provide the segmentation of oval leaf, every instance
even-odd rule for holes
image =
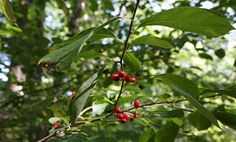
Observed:
[[[110,59],[110,58],[106,56],[101,53],[95,52],[91,51],[93,52],[84,52],[80,53],[79,58],[89,59],[94,58],[101,57],[102,58],[106,58],[111,60],[113,59]]]
[[[184,112],[182,110],[176,109],[177,110],[166,111],[162,111],[158,112],[161,118],[162,117],[167,118],[182,117],[184,116]]]
[[[93,40],[97,40],[105,38],[113,38],[118,40],[116,41],[120,41],[118,37],[112,32],[110,30],[103,28],[101,28],[97,30],[94,34],[89,40],[92,41]]]
[[[125,53],[124,60],[125,64],[127,64],[127,65],[131,70],[138,71],[141,67],[141,62],[133,55],[135,54],[129,53]]]
[[[92,106],[93,115],[101,115],[105,110],[108,104],[109,103],[97,104],[94,103]]]
[[[176,75],[170,74],[163,74],[158,77],[162,80],[162,81],[170,86],[173,90],[177,92],[181,95],[182,95],[194,106],[198,109],[198,111],[210,121],[218,127],[220,128],[219,124],[218,124],[217,120],[213,114],[207,109],[200,104],[197,100],[196,98],[199,96],[199,92],[197,86],[191,81],[187,79]]]
[[[204,58],[202,59],[213,60],[213,59],[209,54],[203,53],[199,53],[199,57]]]
[[[50,53],[42,58],[40,60],[38,64],[41,65],[48,67],[51,67],[61,69],[66,69],[70,68],[70,66],[74,59],[78,59],[76,57],[78,56],[83,47],[84,43],[92,37],[95,36],[94,38],[99,39],[106,37],[113,37],[116,35],[112,35],[110,32],[103,28],[105,26],[110,23],[115,21],[119,19],[119,17],[116,17],[95,28],[91,28],[83,31],[73,37],[68,40],[67,40],[55,45],[53,48],[54,50]],[[102,35],[98,36],[96,36],[96,33],[103,33]]]
[[[78,90],[77,93],[77,95],[72,98],[69,104],[69,108],[70,122],[73,126],[75,123],[75,121],[77,117],[82,110],[87,100],[87,99],[91,92],[93,87],[95,86],[97,79],[101,76],[104,69],[104,68],[99,72],[98,72],[91,76],[88,80],[84,82]]]
[[[70,66],[74,58],[79,54],[82,49],[83,45],[93,34],[94,33],[93,30],[88,33],[81,32],[78,36],[77,34],[76,37],[78,37],[75,41],[74,39],[76,38],[73,38],[69,40],[65,41],[66,46],[64,43],[62,43],[60,44],[65,46],[61,47],[62,48],[57,48],[50,53],[45,56],[42,58],[40,60],[38,64],[40,64],[44,63],[50,66],[50,64],[56,64],[56,67],[61,67],[58,69],[65,69],[70,68]],[[60,46],[60,45],[56,45],[56,46]],[[66,44],[67,43],[69,44]],[[59,65],[61,66],[58,66]]]
[[[227,19],[209,10],[195,7],[191,7],[185,6],[187,7],[179,7],[164,11],[163,11],[152,16],[146,19],[141,23],[139,27],[141,27],[151,25],[160,25],[178,29],[182,30],[196,33],[205,35],[211,37],[216,37],[221,36],[234,29],[232,25],[227,21]]]
[[[13,25],[15,22],[16,24],[16,17],[14,15],[13,9],[9,0],[1,0],[0,3],[0,9],[2,12],[6,17],[9,22]]]
[[[175,139],[177,135],[179,130],[179,126],[175,124],[176,123],[170,121],[170,122],[167,123],[160,128],[155,135],[155,142],[174,142]]]
[[[155,37],[155,36],[148,35],[146,36],[140,37],[134,40],[131,44],[134,45],[138,45],[145,44],[158,47],[169,49],[169,48],[173,48],[173,46],[168,42],[160,38]]]
[[[224,49],[219,49],[215,51],[215,55],[222,59],[225,55],[225,53]]]
[[[211,125],[211,122],[199,113],[198,112],[194,112],[189,115],[189,120],[192,125],[199,130],[204,130],[208,129]]]
[[[57,117],[53,117],[48,120],[50,124],[51,123],[52,124],[60,120],[61,119]]]
[[[224,124],[236,130],[236,114],[235,114],[228,112],[220,111],[217,111],[213,112],[213,113],[218,120]]]

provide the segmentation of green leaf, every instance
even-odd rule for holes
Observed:
[[[170,118],[179,117],[183,117],[184,116],[184,112],[182,110],[176,109],[178,110],[164,111],[157,112],[159,113],[161,117]]]
[[[170,74],[161,74],[163,75],[159,75],[159,77],[163,82],[167,84],[175,91],[182,95],[194,106],[198,109],[198,111],[210,121],[218,127],[220,128],[219,124],[218,124],[217,120],[211,112],[200,104],[197,100],[198,96],[199,96],[199,92],[197,86],[191,81],[187,79],[176,75]]]
[[[142,135],[140,135],[139,140],[139,142],[150,142],[150,140],[154,134],[154,132],[152,128],[148,128],[147,131],[146,129]]]
[[[96,35],[97,32],[104,31],[103,27],[110,23],[115,21],[119,19],[119,17],[118,17],[110,20],[100,26],[96,28],[91,28],[83,31],[73,37],[68,40],[62,42],[58,44],[54,45],[53,49],[55,49],[52,52],[40,59],[39,63],[38,64],[42,65],[47,64],[47,66],[51,67],[51,66],[58,69],[66,69],[70,68],[70,66],[74,59],[78,59],[76,58],[80,53],[81,51],[83,46],[87,40],[89,40],[92,36]],[[111,37],[110,33],[109,35],[102,34],[104,35],[102,36],[97,36],[96,38]]]
[[[213,60],[213,59],[209,54],[203,53],[199,53],[199,57],[204,58],[202,59]]]
[[[89,3],[89,7],[93,13],[94,12],[97,10],[98,6],[98,4],[96,0],[92,0],[88,1]]]
[[[205,35],[211,37],[216,37],[221,36],[234,29],[232,25],[227,21],[227,19],[209,10],[203,9],[202,8],[192,7],[187,6],[185,7],[179,7],[164,11],[163,11],[152,16],[146,19],[141,23],[139,27],[142,27],[150,25],[159,25],[171,27],[173,28],[182,30],[196,33]]]
[[[53,117],[48,120],[50,124],[51,123],[52,124],[62,119],[59,118],[57,117]]]
[[[211,122],[199,113],[198,112],[194,112],[190,114],[189,117],[189,121],[193,126],[199,130],[203,130],[207,129],[211,126]]]
[[[59,8],[62,9],[66,16],[67,15],[69,14],[69,10],[63,0],[56,0],[56,2]]]
[[[129,53],[125,53],[124,57],[124,61],[127,66],[132,70],[136,71],[140,70],[141,66],[141,62],[133,55],[135,54]]]
[[[155,135],[155,142],[173,142],[175,140],[176,136],[177,135],[179,130],[179,126],[174,123],[174,122],[171,121],[167,123],[160,128]]]
[[[219,58],[223,58],[225,56],[225,52],[224,49],[219,49],[215,51],[215,55],[219,57]]]
[[[101,115],[105,110],[108,104],[109,103],[105,103],[101,104],[93,104],[92,107],[93,115]]]
[[[233,65],[234,65],[235,68],[236,66],[236,58]]]
[[[231,113],[222,111],[214,111],[213,113],[218,120],[224,124],[236,130],[236,114]]]
[[[218,93],[229,96],[236,98],[236,86],[232,86],[227,88],[226,88],[223,90],[224,89],[220,90],[213,90],[209,89],[208,91],[208,89],[204,91],[207,93],[207,92],[214,93]]]
[[[93,35],[94,31],[92,29],[92,31],[84,35],[83,36],[84,32],[82,32],[78,35],[75,35],[79,38],[77,40],[73,41],[74,38],[70,39],[72,41],[65,41],[69,43],[61,48],[58,48],[54,50],[50,53],[42,58],[40,60],[38,64],[44,63],[45,62],[50,65],[51,64],[55,63],[56,65],[60,65],[60,68],[58,69],[65,69],[70,68],[70,66],[74,58],[79,54],[82,49],[84,43]],[[60,43],[63,44],[65,43]]]
[[[94,58],[101,57],[102,58],[106,58],[112,60],[110,58],[100,53],[96,52],[83,52],[79,54],[79,58],[89,59]]]
[[[104,8],[106,9],[104,10],[109,10],[114,11],[113,4],[111,0],[101,0]]]
[[[1,0],[0,3],[0,9],[2,12],[6,17],[8,21],[12,24],[16,23],[16,18],[15,18],[13,10],[9,1],[10,0]]]
[[[0,52],[2,48],[2,40],[0,38]]]
[[[99,72],[98,72],[93,75],[81,85],[82,86],[78,89],[77,94],[74,98],[72,98],[69,104],[69,110],[70,122],[73,126],[74,125],[77,117],[82,110],[85,104],[87,99],[91,92],[93,87],[95,86],[97,79],[101,76],[104,69],[104,68]]]
[[[197,86],[196,87],[195,83],[190,80],[187,79],[180,76],[175,75],[171,74],[162,74],[158,77],[160,77],[162,81],[166,83],[172,87],[172,89],[175,87],[180,90],[180,91],[173,90],[179,93],[181,91],[183,91],[187,93],[187,94],[196,99],[200,98],[199,97],[199,90]]]
[[[99,28],[89,40],[93,41],[91,40],[97,40],[105,38],[113,38],[117,40],[117,41],[121,41],[120,40],[114,33],[107,29],[103,28]]]
[[[7,23],[6,25],[6,29],[16,32],[23,32],[21,31],[23,30],[18,27]]]
[[[112,18],[98,27],[99,28],[101,28],[105,26],[118,20],[122,18],[120,17],[115,17],[113,18]]]
[[[148,36],[143,36],[138,38],[131,42],[133,43],[130,44],[134,45],[138,45],[145,44],[158,47],[169,49],[169,48],[173,48],[173,46],[168,42],[160,38],[154,37],[156,36],[146,35]]]

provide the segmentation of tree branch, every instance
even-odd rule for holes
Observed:
[[[193,112],[193,110],[182,108],[177,107],[172,105],[173,104],[185,101],[188,101],[185,99],[179,99],[181,100],[174,101],[170,101],[158,102],[154,102],[141,105],[140,108],[145,108],[157,106],[167,105],[167,106],[180,109],[184,111],[191,112]],[[82,124],[89,123],[98,121],[102,121],[102,120],[109,117],[113,115],[113,111],[112,113],[107,114],[103,117],[92,119],[94,120],[84,121],[78,121],[74,124],[80,125]],[[38,141],[39,142],[43,142],[54,136],[57,132],[54,133],[49,135],[45,137]],[[130,108],[122,112],[133,110],[137,108],[133,107],[131,108]],[[200,99],[214,97],[217,95],[212,95],[214,96],[203,97]],[[65,126],[64,129],[69,128],[69,126]]]
[[[36,141],[39,142],[44,142],[55,135],[57,133],[55,132],[53,133],[48,135],[40,140]]]

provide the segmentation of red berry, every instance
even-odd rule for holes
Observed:
[[[137,78],[133,77],[128,78],[130,79],[130,82],[135,82],[137,80],[135,79]]]
[[[123,115],[123,119],[124,117],[127,121],[129,118],[129,114],[128,113],[124,113]]]
[[[60,126],[60,122],[56,121],[58,122],[54,122],[53,125],[54,128],[58,128]]]
[[[114,111],[116,112],[114,113],[120,113],[121,111],[120,107],[116,107]]]
[[[122,119],[123,117],[124,116],[120,113],[119,112],[116,116],[117,118]]]
[[[127,120],[128,119],[122,118],[120,121],[120,123],[125,123]]]
[[[112,76],[112,80],[116,81],[120,80],[120,78],[118,74],[112,74],[111,78]]]
[[[140,106],[140,103],[137,99],[134,103],[134,107],[137,108]]]
[[[119,77],[124,78],[126,75],[127,74],[123,71],[119,71],[118,73]]]
[[[127,75],[126,74],[125,78],[124,78],[126,82],[130,82],[130,80],[131,76]]]
[[[128,82],[135,82],[136,80],[136,78],[128,75],[125,77],[125,81]]]

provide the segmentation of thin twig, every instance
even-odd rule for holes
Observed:
[[[128,33],[126,39],[124,43],[124,46],[122,54],[120,59],[121,69],[122,70],[124,70],[123,60],[125,52],[128,46],[128,44],[129,38],[132,32],[132,29],[135,15],[139,4],[140,0],[137,0],[137,3],[136,3],[134,11],[131,19],[131,23],[130,24]],[[124,80],[123,78],[122,83],[120,89],[120,91],[117,99],[115,103],[114,108],[115,109],[122,93],[124,85]],[[113,115],[113,112],[112,113]]]
[[[116,100],[114,107],[114,109],[115,109],[118,103],[120,97],[122,93],[124,86],[124,82],[126,81],[122,80],[122,84],[121,85],[119,94],[117,99]],[[112,112],[113,114],[113,111]]]
[[[44,142],[55,135],[57,133],[55,132],[53,133],[48,135],[40,140],[36,141],[39,142]]]
[[[123,59],[125,52],[127,48],[129,39],[132,32],[132,29],[134,20],[136,13],[140,0],[137,0],[137,3],[136,3],[132,18],[131,17],[131,22],[129,28],[129,29],[125,42],[124,41],[124,46],[122,54],[120,60],[120,62],[122,70],[124,70],[123,63]]]

